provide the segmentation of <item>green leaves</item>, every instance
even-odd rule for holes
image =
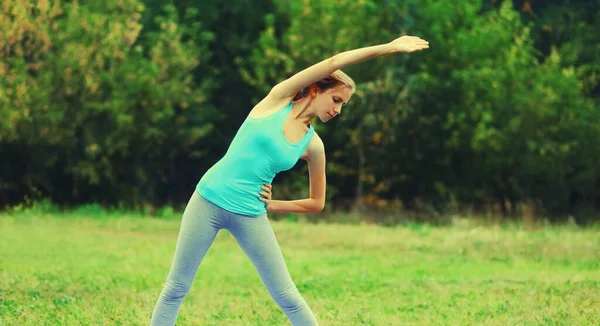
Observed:
[[[31,33],[12,34],[4,27],[2,35],[11,39],[12,51],[3,52],[3,71],[8,78],[0,80],[3,97],[1,113],[5,116],[0,131],[0,142],[21,144],[31,156],[42,160],[46,173],[12,176],[3,170],[2,178],[18,183],[18,178],[30,179],[33,184],[48,184],[52,178],[64,181],[53,189],[52,197],[71,202],[91,199],[86,193],[92,187],[110,189],[118,197],[131,191],[131,183],[138,183],[142,187],[149,187],[147,175],[160,174],[172,157],[184,155],[188,146],[193,146],[206,137],[208,133],[181,133],[186,127],[209,129],[206,119],[208,79],[204,84],[193,84],[190,74],[201,62],[209,57],[205,41],[183,41],[198,32],[198,25],[180,26],[178,16],[173,6],[167,7],[168,16],[156,18],[161,27],[140,40],[142,4],[136,0],[107,2],[59,3],[46,11],[16,11],[8,7],[2,14],[11,18],[12,26],[30,26]],[[127,181],[121,180],[115,170],[128,171],[133,178]],[[42,163],[23,161],[30,170],[37,170]],[[153,162],[145,165],[122,164],[142,160]],[[46,188],[41,191],[46,194],[51,190]],[[71,192],[69,188],[83,190]],[[11,157],[10,151],[2,154]]]
[[[439,1],[301,1],[259,0],[251,2],[229,1],[172,1],[138,0],[67,2],[16,0],[2,5],[0,14],[0,108],[0,154],[21,167],[19,174],[3,168],[0,173],[0,190],[9,189],[11,201],[36,187],[59,202],[102,200],[110,203],[123,200],[131,203],[187,200],[188,190],[223,153],[249,110],[279,81],[312,64],[345,50],[388,42],[406,33],[429,40],[430,48],[422,52],[378,58],[344,69],[357,83],[359,87],[340,117],[326,125],[314,123],[317,130],[328,146],[328,194],[332,202],[370,203],[384,207],[400,199],[407,208],[433,206],[441,211],[449,202],[480,206],[486,203],[515,207],[522,202],[533,202],[550,213],[565,214],[598,204],[600,169],[600,114],[598,110],[599,61],[595,22],[600,10],[596,2],[570,2],[569,6],[552,1],[516,7],[509,1],[468,0],[458,3]],[[281,179],[280,193],[290,198],[307,195],[306,169],[296,169]]]

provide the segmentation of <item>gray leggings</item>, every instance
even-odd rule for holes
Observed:
[[[183,215],[175,252],[170,271],[155,307],[151,321],[151,325],[174,325],[182,302],[189,290],[202,260],[215,238],[219,229],[226,229],[233,235],[239,245],[255,266],[265,286],[276,303],[286,314],[292,325],[318,325],[317,321],[308,305],[299,293],[287,270],[281,251],[266,214],[255,217],[244,216],[229,212],[213,204],[202,197],[195,191],[186,208]]]

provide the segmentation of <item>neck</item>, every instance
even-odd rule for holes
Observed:
[[[300,99],[294,102],[291,113],[294,119],[300,122],[304,125],[308,126],[310,122],[316,115],[314,112],[314,108],[310,105],[312,101],[309,95],[305,97]]]

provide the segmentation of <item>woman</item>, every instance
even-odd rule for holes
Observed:
[[[172,265],[152,316],[151,325],[174,325],[183,299],[189,291],[199,266],[220,229],[229,230],[242,249],[252,262],[273,299],[284,312],[293,325],[318,325],[315,316],[298,291],[289,274],[277,241],[267,217],[267,212],[320,212],[325,204],[326,181],[324,144],[309,122],[316,116],[324,123],[338,115],[355,91],[355,85],[351,78],[341,72],[341,68],[380,56],[396,53],[410,53],[428,48],[428,42],[417,37],[403,36],[389,43],[343,52],[307,68],[273,87],[269,94],[252,109],[234,138],[226,154],[201,179],[184,212]],[[291,169],[301,157],[308,162],[310,182],[310,196],[306,199],[287,201],[272,200],[270,183],[278,172]]]

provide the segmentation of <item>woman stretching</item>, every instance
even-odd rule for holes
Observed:
[[[219,230],[224,229],[228,230],[256,268],[264,285],[278,306],[284,311],[292,325],[318,325],[315,316],[297,289],[288,271],[278,243],[267,218],[267,212],[320,212],[325,205],[326,181],[325,154],[323,141],[315,132],[310,122],[316,116],[324,123],[338,115],[355,91],[355,84],[352,79],[342,72],[341,68],[380,56],[396,53],[410,53],[428,48],[428,42],[417,37],[403,36],[388,43],[343,52],[309,67],[274,86],[266,97],[252,109],[238,131],[223,158],[207,171],[199,182],[184,211],[172,265],[152,316],[151,325],[174,325],[182,302],[190,289],[198,268]],[[282,201],[271,199],[271,182],[277,173],[291,169],[301,157],[308,162],[310,182],[309,199]]]

